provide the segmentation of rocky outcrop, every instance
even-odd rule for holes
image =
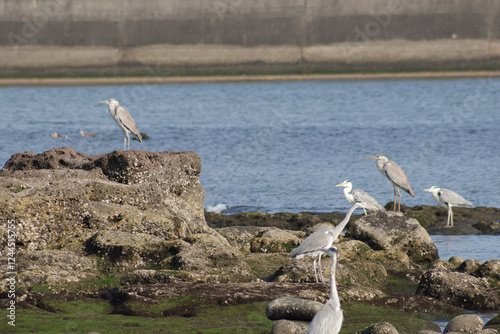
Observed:
[[[446,270],[442,267],[437,267],[429,270],[422,276],[417,288],[416,293],[431,297],[449,304],[471,310],[498,310],[500,307],[500,289],[491,287],[486,278],[475,277],[465,273],[450,271]]]
[[[67,247],[74,242],[83,242],[98,231],[115,230],[130,233],[145,233],[171,240],[182,238],[193,233],[214,233],[206,224],[203,211],[204,191],[199,182],[201,168],[200,157],[192,152],[168,152],[120,151],[94,156],[86,155],[68,147],[51,150],[40,154],[24,153],[13,155],[0,173],[0,220],[16,220],[16,242],[29,250]],[[2,224],[2,234],[6,224]]]
[[[379,213],[366,216],[354,221],[350,225],[350,236],[355,239],[365,242],[374,250],[398,250],[407,254],[412,261],[420,264],[425,263],[429,263],[439,258],[437,249],[426,230],[421,226],[417,220],[411,218],[409,219],[397,213],[389,212],[387,214]]]
[[[119,272],[148,267],[158,268],[159,272],[132,278],[137,281],[165,277],[164,270],[177,270],[179,274],[174,276],[193,281],[215,281],[248,280],[254,278],[238,250],[234,249],[227,241],[206,224],[203,211],[204,191],[199,181],[201,169],[200,157],[192,152],[169,152],[119,151],[93,156],[78,152],[68,146],[37,154],[28,152],[13,155],[0,172],[0,216],[3,247],[7,240],[6,220],[16,223],[16,246],[21,258],[27,257],[29,265],[21,265],[17,268],[20,273],[18,282],[28,285],[35,283],[63,283],[97,277],[102,273]],[[31,259],[45,259],[50,262],[49,275],[45,275],[30,267],[36,267],[40,270],[48,269]],[[99,258],[99,266],[96,261],[94,254]]]
[[[302,234],[301,232],[292,231],[288,231],[273,227],[247,226],[232,226],[228,227],[216,229],[218,233],[227,239],[232,246],[244,252],[265,253],[290,252],[295,247],[299,245],[301,240],[296,236]]]

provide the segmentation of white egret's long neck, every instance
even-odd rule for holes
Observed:
[[[354,203],[355,202],[354,197],[350,192],[352,191],[352,183],[351,185],[350,183],[346,185],[343,190],[344,198],[345,196],[346,200],[352,203]]]
[[[342,231],[345,227],[349,221],[352,214],[356,208],[360,207],[356,202],[348,211],[346,214],[345,218],[334,228],[333,234],[335,237],[336,238]]]
[[[336,273],[336,266],[338,253],[339,252],[336,251],[332,252],[332,257],[330,273],[330,300],[332,300],[334,308],[340,308],[340,302],[338,294],[335,275]]]

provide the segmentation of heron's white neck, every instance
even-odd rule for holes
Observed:
[[[355,201],[354,196],[351,194],[350,193],[352,190],[352,183],[347,183],[343,190],[344,198],[345,196],[346,200],[352,203],[356,202]]]
[[[330,273],[330,300],[331,300],[333,304],[332,306],[336,309],[341,307],[340,302],[338,294],[335,275],[336,271],[337,255],[339,254],[336,252],[332,252],[332,257]]]
[[[379,171],[381,173],[384,175],[386,175],[386,172],[384,170],[384,164],[389,160],[385,157],[383,158],[377,159],[376,164]]]
[[[441,204],[446,206],[446,205],[442,199],[440,198],[438,194],[440,189],[436,190],[433,190],[432,193],[433,196],[438,203],[442,203]]]
[[[111,101],[108,105],[109,111],[112,117],[114,118],[116,117],[117,109],[118,105],[119,107],[119,102],[117,101]]]
[[[352,214],[356,208],[360,207],[362,206],[358,203],[355,203],[348,211],[346,214],[345,218],[335,227],[332,234],[335,236],[341,235],[340,234],[345,227],[349,221]]]

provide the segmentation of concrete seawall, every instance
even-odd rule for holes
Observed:
[[[496,70],[500,64],[500,0],[461,1],[457,0],[265,0],[155,0],[148,1],[126,0],[89,1],[65,0],[0,0],[0,76],[48,76],[143,75],[158,76],[181,75],[296,73],[326,73],[364,71],[453,70],[471,69],[482,70]]]

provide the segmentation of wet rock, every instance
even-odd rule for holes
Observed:
[[[381,264],[385,267],[398,270],[411,269],[413,266],[411,261],[407,254],[401,251],[397,250],[384,250],[380,251],[376,251],[372,252],[368,258],[369,261]]]
[[[485,262],[484,264],[480,265],[474,273],[474,276],[490,278],[496,280],[500,280],[500,260],[496,259],[492,259]]]
[[[307,333],[308,327],[307,325],[297,323],[292,321],[286,320],[277,320],[273,325],[271,330],[271,334],[303,334]]]
[[[430,269],[434,269],[442,271],[454,271],[455,269],[451,263],[441,259],[440,259],[433,262]]]
[[[456,306],[472,310],[497,310],[500,306],[500,289],[490,288],[486,279],[474,277],[465,273],[453,272],[449,272],[436,269],[429,269],[421,278],[416,293],[431,297]]]
[[[455,270],[458,272],[470,274],[472,274],[483,264],[481,261],[477,260],[467,259]]]
[[[492,326],[499,326],[500,328],[500,314],[497,314],[497,315],[488,321],[485,326],[487,327]]]
[[[51,248],[64,248],[76,242],[83,242],[99,231],[111,229],[134,233],[147,233],[170,239],[182,238],[191,233],[207,233],[210,229],[205,223],[203,209],[204,191],[199,182],[201,168],[200,157],[192,152],[171,152],[117,151],[101,155],[89,156],[67,147],[55,149],[40,154],[26,153],[13,155],[0,172],[0,221],[15,220],[17,224],[17,243],[23,247],[31,250]]]
[[[373,250],[398,250],[406,253],[411,260],[417,263],[429,263],[439,258],[437,250],[428,233],[415,219],[409,219],[401,216],[395,213],[389,212],[388,215],[380,213],[365,216],[351,223],[350,234],[354,239],[360,240],[368,244]]]
[[[52,250],[42,250],[38,251],[21,251],[17,253],[16,260],[17,264],[16,269],[17,273],[16,278],[18,285],[28,287],[37,284],[44,284],[55,285],[70,282],[77,282],[81,280],[89,280],[98,278],[99,274],[97,270],[97,259],[84,256],[72,251]],[[4,291],[4,289],[9,282],[4,279],[0,281],[0,291]],[[0,262],[3,268],[7,268],[6,260],[2,259]]]
[[[127,273],[121,280],[122,283],[131,285],[138,284],[153,284],[162,283],[185,282],[193,282],[197,280],[191,273],[183,271],[177,270],[166,270],[144,269],[138,269]]]
[[[500,234],[500,222],[496,221],[490,221],[488,222],[481,222],[471,225],[475,228],[479,230],[483,234],[491,235],[495,235]]]
[[[290,297],[283,297],[274,300],[270,303],[268,305],[265,312],[268,319],[273,320],[278,320],[283,319],[290,320],[311,321],[315,314],[323,305],[322,303],[315,301],[298,298]]]
[[[211,227],[220,228],[231,226],[249,226],[270,227],[274,227],[287,230],[302,230],[325,221],[317,216],[310,213],[300,213],[296,214],[292,213],[278,213],[272,214],[257,212],[240,213],[232,215],[224,215],[217,213],[207,212],[205,214],[207,222]],[[336,216],[341,216],[337,214]]]
[[[361,241],[357,240],[345,240],[340,242],[338,246],[339,250],[339,256],[338,261],[353,261],[364,260],[370,258],[370,257],[374,251],[365,243]]]
[[[482,330],[483,326],[483,321],[478,315],[472,314],[464,314],[455,317],[448,323],[443,332],[443,333],[456,332],[476,333]]]
[[[106,258],[113,263],[120,263],[121,266],[126,266],[134,267],[149,264],[158,264],[163,260],[176,254],[179,252],[183,242],[179,240],[175,241],[167,241],[163,238],[145,233],[133,233],[109,230],[96,233],[87,243],[87,249],[89,253],[94,253]]]
[[[179,249],[178,253],[167,261],[168,266],[178,270],[192,272],[194,276],[199,276],[201,281],[205,280],[204,276],[215,276],[211,278],[219,282],[238,281],[243,281],[255,278],[250,272],[248,264],[244,261],[243,256],[237,250],[233,249],[223,237],[216,233],[211,234],[205,233],[203,234],[193,234],[185,238]]]
[[[399,333],[395,327],[389,323],[385,322],[381,323],[373,324],[362,329],[358,331],[354,332],[354,334],[399,334]]]
[[[383,265],[375,261],[370,261],[371,257],[378,259],[371,254],[378,253],[370,250],[368,255],[366,256],[367,260],[363,261],[363,257],[356,260],[346,261],[343,259],[353,259],[357,257],[349,251],[345,251],[343,247],[345,243],[339,244],[339,253],[342,259],[337,265],[336,275],[336,279],[339,284],[360,285],[379,289],[387,283],[387,271]],[[271,278],[272,281],[281,282],[316,282],[314,274],[313,259],[308,257],[302,259],[291,261],[278,269]],[[326,283],[329,279],[331,260],[324,256],[321,262],[321,270]],[[320,272],[319,265],[317,269],[319,278]],[[354,244],[349,242],[348,247]],[[354,254],[359,254],[355,249]],[[382,253],[381,257],[386,255]]]
[[[377,307],[382,307],[394,309],[409,313],[417,313],[435,314],[444,312],[451,315],[457,315],[463,313],[463,309],[442,302],[430,297],[419,295],[391,295],[380,298],[374,299],[367,301],[367,304]]]
[[[233,226],[217,229],[218,233],[225,237],[233,247],[245,252],[266,253],[289,252],[295,247],[299,245],[301,241],[297,236],[300,232],[287,231],[272,227],[246,226]]]
[[[450,258],[448,262],[455,268],[459,267],[465,260],[462,257],[458,256],[454,256]]]
[[[440,206],[429,206],[424,205],[412,207],[402,206],[402,210],[406,216],[417,219],[423,227],[432,229],[439,228],[439,232],[445,234],[497,234],[492,230],[488,231],[490,225],[494,228],[499,225],[489,222],[498,222],[500,219],[500,208],[495,208],[480,206],[469,208],[457,207],[453,208],[455,228],[442,228],[446,224],[447,214],[447,208]]]
[[[417,333],[420,334],[441,334],[441,332],[438,332],[430,330],[421,330]]]

